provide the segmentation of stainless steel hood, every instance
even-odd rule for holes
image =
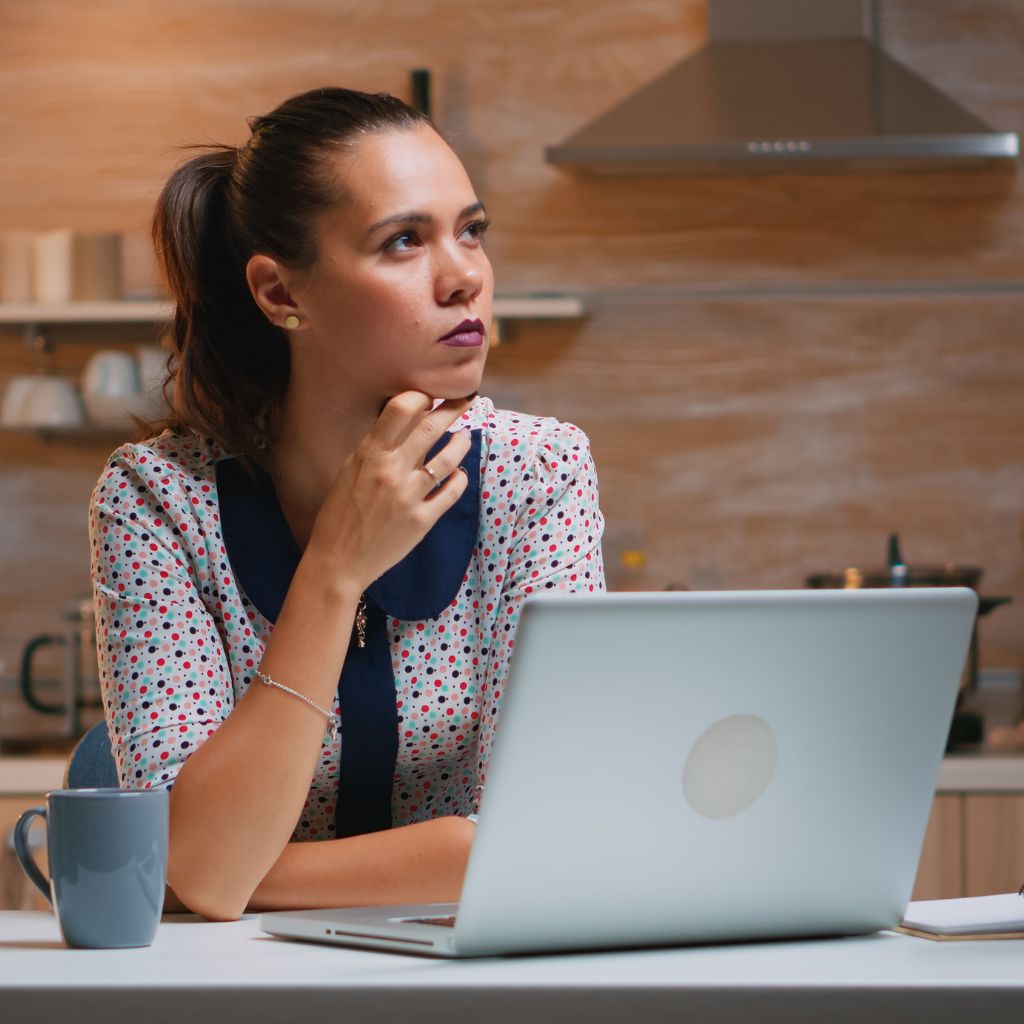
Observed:
[[[830,170],[853,164],[862,168],[910,168],[940,165],[1005,164],[1018,158],[1019,142],[1016,133],[996,131],[889,55],[872,39],[877,21],[873,3],[862,0],[709,0],[709,42],[700,50],[557,146],[547,147],[547,162],[581,172],[617,174],[699,172],[705,170]]]

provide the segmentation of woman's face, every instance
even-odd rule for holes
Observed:
[[[293,367],[307,369],[306,378],[370,400],[382,400],[404,390],[418,389],[437,399],[462,397],[477,391],[486,358],[493,294],[493,273],[481,242],[488,221],[459,158],[430,126],[422,126],[370,135],[333,159],[333,173],[342,198],[315,223],[319,254],[316,266],[300,276],[293,294],[307,328],[292,335]]]

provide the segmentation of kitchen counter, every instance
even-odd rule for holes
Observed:
[[[1005,792],[1024,792],[1024,754],[978,754],[952,754],[944,759],[940,769],[937,788],[938,793]],[[33,795],[62,787],[65,761],[62,757],[0,756],[0,796]]]
[[[939,793],[1024,792],[1024,753],[991,754],[987,753],[965,753],[945,756],[940,769],[937,787]]]
[[[63,782],[66,757],[49,756],[0,756],[0,796],[14,796],[42,794],[54,789],[61,788]]]
[[[119,1016],[157,1024],[195,1018],[242,1020],[255,1024],[297,1016],[389,1021],[548,1021],[645,1019],[731,1022],[784,1021],[800,1024],[827,1019],[834,1024],[872,1019],[920,1022],[983,1020],[988,1024],[1019,1021],[1024,992],[1023,943],[1018,941],[933,942],[887,932],[859,937],[569,955],[504,957],[459,962],[292,942],[262,934],[255,915],[231,923],[207,923],[186,915],[167,915],[151,948],[123,950],[69,950],[62,945],[52,913],[0,912],[0,1002],[5,1022],[71,1019],[106,1019],[114,1006]]]

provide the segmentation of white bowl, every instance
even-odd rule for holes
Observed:
[[[132,412],[143,420],[158,420],[168,413],[168,405],[163,392],[163,386],[166,376],[167,352],[157,345],[138,346],[137,353],[141,384],[140,392],[132,407]]]
[[[138,364],[130,353],[113,350],[101,350],[92,356],[86,366],[82,379],[82,395],[89,418],[94,423],[105,426],[122,426],[130,423],[141,393],[141,383]]]
[[[43,375],[24,375],[15,377],[8,384],[0,417],[0,422],[5,429],[27,429],[76,427],[82,425],[84,419],[81,400],[73,384],[63,377]]]

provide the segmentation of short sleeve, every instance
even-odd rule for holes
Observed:
[[[215,616],[204,603],[197,561],[206,557],[206,544],[192,509],[196,499],[184,474],[145,445],[120,448],[108,463],[92,495],[88,514],[101,695],[122,789],[170,787],[185,760],[224,720],[234,704],[231,675]]]

